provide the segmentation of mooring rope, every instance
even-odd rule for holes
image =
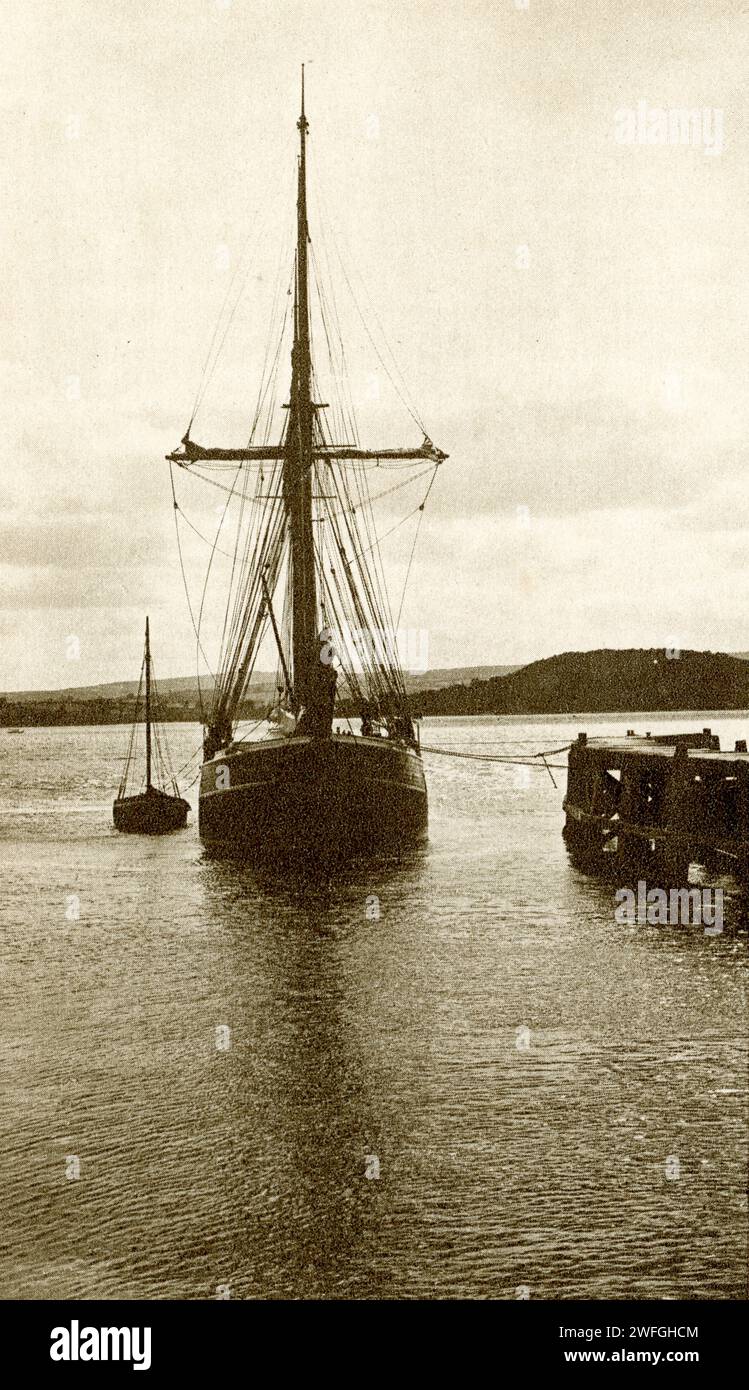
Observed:
[[[514,755],[479,753],[427,746],[422,744],[421,749],[422,753],[428,753],[465,759],[533,766],[551,766],[561,769],[566,768],[566,764],[550,764],[545,760],[551,756],[566,751],[572,745],[567,745],[563,748],[538,752],[525,757]],[[543,760],[540,764],[537,759]]]
[[[550,757],[569,750],[572,745],[568,744],[561,748],[541,751],[526,757],[500,754],[486,754],[421,745],[421,753],[452,757],[463,759],[530,767],[547,771],[555,788],[557,784],[554,779],[552,770],[566,770],[566,764],[551,764],[546,760]]]

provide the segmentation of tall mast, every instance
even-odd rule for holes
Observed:
[[[347,442],[336,445],[326,441],[317,425],[316,410],[326,408],[312,399],[313,371],[311,362],[306,171],[306,141],[309,128],[304,107],[304,69],[302,65],[297,198],[297,239],[294,282],[294,319],[290,394],[286,427],[280,444],[248,444],[244,447],[204,447],[191,439],[189,426],[182,440],[183,448],[166,455],[169,462],[187,468],[214,462],[255,463],[265,461],[282,464],[282,486],[289,560],[286,598],[289,602],[291,627],[291,659],[282,659],[284,679],[291,692],[292,707],[297,715],[302,707],[327,709],[329,689],[319,657],[317,583],[312,513],[314,471],[317,464],[320,475],[332,461],[426,460],[437,466],[449,457],[425,435],[421,445],[366,449]],[[230,741],[232,729],[264,629],[257,609],[234,641],[227,642],[206,740],[207,758]],[[267,584],[263,585],[262,601],[276,631]],[[361,601],[354,592],[351,567],[346,561],[346,579],[355,605]],[[274,574],[280,558],[275,550]]]
[[[150,708],[150,685],[151,675],[150,666],[151,662],[150,653],[149,620],[147,616],[145,634],[145,673],[146,677],[145,698],[146,744],[146,787],[149,791],[151,787],[151,731]]]
[[[306,138],[308,127],[304,107],[304,69],[302,65],[301,113],[297,124],[300,134],[297,203],[297,237],[291,393],[284,462],[284,492],[288,511],[291,553],[292,595],[292,674],[295,709],[305,705],[309,696],[312,665],[316,658],[316,595],[312,514],[312,481],[314,414],[311,392],[312,380],[308,287],[308,235],[306,184]]]

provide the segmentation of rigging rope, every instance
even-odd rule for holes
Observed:
[[[213,679],[213,673],[205,653],[200,642],[199,628],[196,624],[188,587],[184,563],[178,520],[178,515],[180,511],[176,498],[172,463],[170,461],[170,479],[173,501],[173,507],[175,518],[175,528],[181,573],[191,621],[198,648],[203,657],[209,672]],[[199,669],[198,671],[198,692],[201,720],[204,720],[204,707],[202,697],[202,690]]]
[[[312,146],[312,157],[315,167],[316,178],[313,184],[313,194],[316,204],[324,251],[329,265],[325,232],[326,223],[345,280],[355,307],[377,356],[396,393],[411,417],[423,432],[427,433],[423,421],[419,415],[412,397],[410,405],[406,396],[411,396],[405,377],[390,346],[362,276],[359,277],[366,296],[369,301],[369,308],[382,334],[383,342],[392,359],[393,367],[400,377],[406,395],[400,390],[380,352],[369,328],[353,289],[336,238],[332,221],[323,210],[322,195],[322,185],[314,147]]]
[[[400,629],[400,624],[407,588],[425,508],[431,490],[437,475],[438,464],[435,467],[424,498],[418,510],[419,514],[416,530],[405,576],[396,626],[396,631]]]
[[[204,400],[214,375],[228,332],[245,289],[253,258],[249,258],[242,274],[242,265],[254,236],[253,250],[260,243],[268,213],[268,205],[264,203],[258,211],[242,246],[224,296],[215,324],[199,381],[187,431],[188,436],[198,411]],[[219,343],[215,346],[221,327],[222,320],[234,288],[239,279],[239,287]],[[289,160],[286,187],[288,193],[293,183],[293,161]],[[285,231],[280,240],[283,249],[288,239]],[[284,199],[286,207],[290,204],[290,199]]]

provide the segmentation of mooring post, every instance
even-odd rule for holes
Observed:
[[[691,783],[687,742],[676,742],[673,757],[666,764],[667,785],[665,794],[663,823],[666,834],[659,857],[662,876],[669,886],[687,887],[690,858],[689,836],[693,823]]]
[[[739,842],[737,858],[737,873],[744,883],[749,879],[749,766],[741,763],[737,766],[739,793],[738,798],[736,835]],[[736,746],[736,752],[746,752],[746,740],[738,740]],[[739,747],[740,742],[744,747]]]

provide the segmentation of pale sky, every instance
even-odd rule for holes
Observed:
[[[311,237],[317,250],[321,206],[353,283],[364,286],[432,438],[448,453],[425,514],[403,621],[428,632],[430,666],[517,663],[577,648],[665,645],[749,651],[748,285],[747,8],[743,0],[528,0],[339,0],[30,0],[4,7],[2,53],[3,458],[0,479],[0,691],[136,678],[145,611],[150,611],[159,673],[192,675],[196,653],[179,570],[166,454],[185,432],[213,330],[236,266],[245,267],[245,291],[193,434],[206,443],[243,444],[254,403],[276,271],[291,230],[299,65],[307,62]],[[697,108],[722,121],[722,150],[711,155],[696,135],[691,145],[617,143],[617,112]],[[419,443],[418,430],[383,388],[378,402],[370,389],[379,363],[351,357],[362,435],[377,442]],[[198,527],[210,524],[216,502],[187,481],[180,496]],[[197,593],[206,547],[187,544],[188,575]],[[217,595],[208,604],[207,647],[220,619]]]

